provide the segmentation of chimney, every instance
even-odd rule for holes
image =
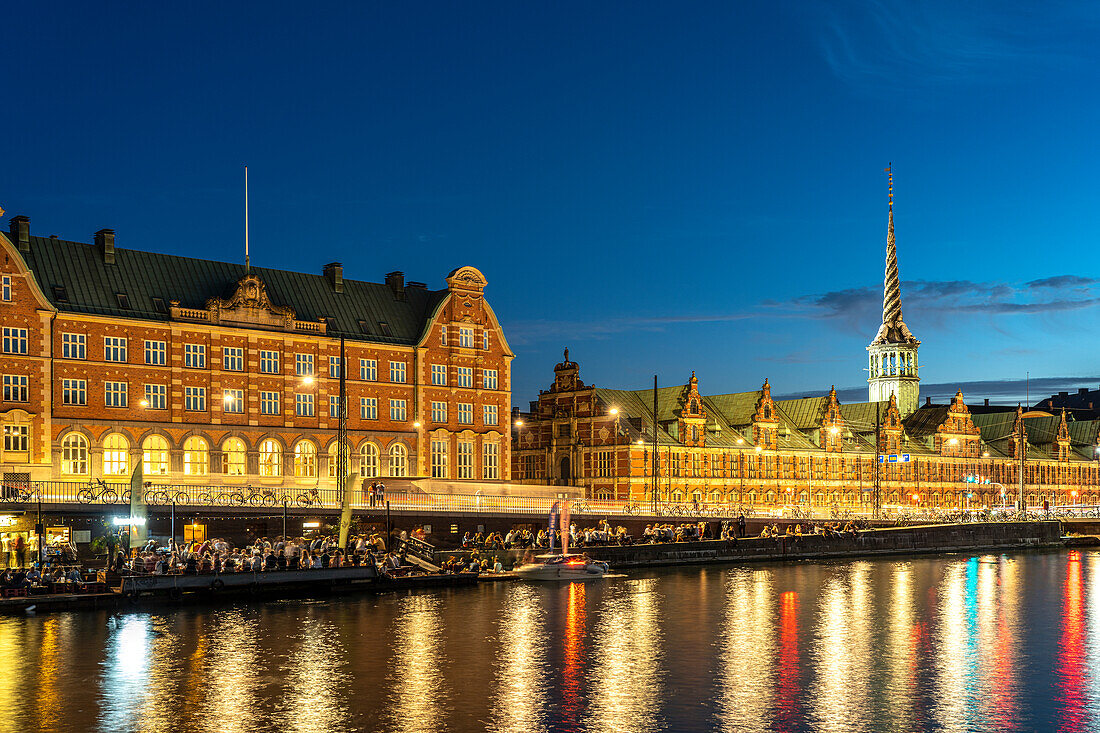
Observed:
[[[104,263],[112,265],[115,263],[115,232],[111,229],[102,229],[94,234],[96,246],[101,249]]]
[[[929,397],[926,397],[925,407],[926,406],[931,406],[932,403],[930,395]]]
[[[1081,395],[1088,394],[1089,390],[1087,387],[1080,387],[1078,390],[1078,394]]]
[[[396,300],[405,301],[405,296],[404,273],[400,271],[394,271],[385,275],[385,283],[392,291]]]
[[[1053,399],[1050,399],[1047,401],[1048,405],[1048,409],[1053,409]]]
[[[336,262],[325,264],[323,271],[324,276],[329,280],[334,292],[343,293],[342,263]]]
[[[1068,397],[1069,394],[1068,391],[1059,391],[1058,396],[1064,398]]]
[[[409,289],[416,288],[426,290],[427,286],[426,283],[415,281],[409,281],[406,286]]]
[[[22,215],[16,215],[10,221],[10,232],[12,241],[21,253],[29,253],[29,217]]]
[[[990,400],[989,398],[985,398],[984,401],[984,406],[989,407],[990,405]]]

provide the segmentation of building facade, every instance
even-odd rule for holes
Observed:
[[[401,481],[424,477],[463,482],[503,482],[509,479],[510,349],[485,295],[486,279],[475,267],[462,267],[448,274],[445,289],[432,291],[394,271],[381,284],[345,279],[341,263],[328,263],[320,274],[306,274],[116,248],[114,231],[100,230],[91,244],[30,235],[29,219],[17,215],[0,241],[3,400],[0,409],[4,437],[0,465],[6,479],[89,481],[96,478],[123,479],[140,463],[146,480],[180,484],[238,483],[313,486],[335,484],[341,368],[345,377],[350,472]]]
[[[519,482],[582,485],[591,499],[759,506],[796,505],[806,507],[870,510],[874,505],[958,509],[1011,505],[1016,499],[1022,472],[1027,504],[1100,504],[1100,423],[1090,409],[1077,418],[1073,410],[1029,411],[984,406],[971,411],[960,390],[948,405],[919,404],[918,342],[903,321],[891,199],[888,227],[883,319],[869,348],[869,402],[841,404],[833,387],[826,394],[798,399],[775,400],[767,378],[759,390],[731,394],[703,395],[694,371],[685,384],[650,390],[605,389],[585,384],[569,354],[554,369],[554,382],[526,411],[513,414],[513,477]]]

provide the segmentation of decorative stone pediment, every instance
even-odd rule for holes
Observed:
[[[822,409],[819,433],[819,445],[829,452],[842,452],[844,432],[846,425],[840,410],[840,406],[834,384]]]
[[[980,436],[980,431],[973,423],[969,409],[965,404],[961,389],[952,400],[945,419],[936,429],[935,442],[936,450],[942,455],[973,457],[977,457],[981,455]]]
[[[1071,440],[1068,427],[1066,410],[1063,408],[1056,438],[1057,450],[1057,460],[1064,462],[1069,460],[1069,456]]]
[[[451,290],[473,291],[478,292],[483,291],[487,284],[487,281],[484,275],[477,269],[471,266],[464,266],[453,271],[447,276],[446,281]]]
[[[771,395],[771,389],[768,379],[765,379],[762,389],[761,395],[756,404],[752,422],[753,440],[755,444],[769,450],[778,449],[778,436],[779,420],[774,402]]]
[[[904,430],[896,396],[892,393],[885,413],[882,417],[881,428],[879,438],[879,450],[884,453],[891,454],[900,453],[902,448],[902,438]]]
[[[170,315],[175,320],[204,322],[214,324],[293,332],[326,333],[325,321],[300,321],[296,319],[294,310],[291,306],[273,304],[268,296],[265,283],[255,274],[250,273],[241,278],[237,283],[235,292],[228,298],[211,297],[202,309],[181,308],[178,301],[171,301]]]
[[[699,447],[705,445],[705,426],[707,413],[703,405],[703,400],[698,391],[698,379],[693,371],[688,383],[679,395],[678,434],[680,442],[685,445]]]

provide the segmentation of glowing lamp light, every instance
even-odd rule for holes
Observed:
[[[744,444],[744,438],[738,438],[737,443],[740,444]],[[1100,452],[1100,448],[1098,448],[1098,452]]]
[[[913,501],[919,501],[920,498],[918,494],[913,494],[912,497]]]
[[[234,398],[232,394],[226,393],[223,397],[223,401],[227,403],[233,401]]]
[[[146,523],[146,518],[142,517],[114,517],[112,521],[115,526],[144,526]]]
[[[959,442],[957,438],[952,438],[947,441],[948,445],[955,445]]]
[[[313,521],[311,522],[303,522],[303,528],[314,529],[321,527],[321,523],[317,521]]]
[[[762,446],[757,445],[754,450],[758,453],[762,452]]]
[[[314,377],[307,375],[302,378],[302,385],[312,385],[314,381]]]
[[[638,445],[643,445],[643,440],[639,439],[637,442]]]
[[[522,420],[518,420],[513,424],[518,427],[522,427],[524,423],[523,422]]]
[[[149,404],[147,400],[146,399],[142,399],[139,401],[139,405],[143,408],[147,408]]]
[[[982,455],[984,457],[989,457],[989,455],[990,455],[988,451],[984,451]]]
[[[619,413],[618,409],[613,407],[609,411],[610,416],[615,416]]]
[[[830,433],[835,435],[835,434],[839,433],[839,428],[835,426],[831,426],[829,430]]]
[[[413,425],[415,429],[421,427],[421,423],[419,421],[415,421]]]

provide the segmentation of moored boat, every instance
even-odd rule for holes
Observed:
[[[608,571],[608,565],[601,561],[593,560],[582,554],[547,554],[536,556],[534,563],[522,565],[515,570],[516,576],[522,579],[552,581],[558,580],[581,581],[602,578]]]

